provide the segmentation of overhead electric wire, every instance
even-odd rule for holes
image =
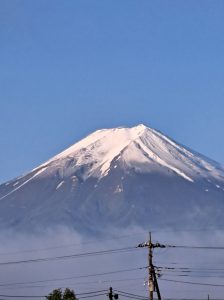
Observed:
[[[218,276],[224,275],[224,269],[222,268],[203,268],[185,267],[159,267],[155,266],[155,268],[160,274],[160,272],[165,273],[184,273],[186,277],[187,276],[191,276],[194,274],[206,273],[206,272],[213,275],[215,274]],[[182,276],[184,276],[183,274]],[[215,277],[214,275],[213,277]]]
[[[93,241],[77,243],[73,243],[65,245],[57,245],[49,247],[43,248],[30,249],[26,249],[18,251],[10,252],[5,252],[1,253],[0,251],[0,256],[3,255],[9,255],[23,253],[31,252],[44,251],[56,249],[65,248],[75,246],[79,246],[88,244],[92,244],[102,242],[106,240],[117,240],[125,238],[133,237],[133,233],[129,235],[117,236],[113,237],[100,239],[97,241]],[[198,229],[194,230],[182,229],[159,230],[155,229],[154,231],[152,228],[151,232],[154,233],[181,232],[203,232],[214,231],[211,229]],[[134,236],[139,236],[139,234],[143,234],[143,232],[142,231],[138,231],[140,232],[138,233],[135,232]],[[218,229],[218,231],[224,231],[224,229]]]
[[[100,295],[106,295],[104,294],[108,291],[106,290],[97,290],[99,291],[95,291],[80,293],[78,294],[77,292],[76,296],[78,296],[80,298],[85,298],[92,297]],[[7,298],[42,298],[47,296],[45,295],[10,295],[4,294],[6,295],[0,295],[0,297]]]
[[[0,256],[6,255],[10,255],[24,253],[30,253],[34,252],[52,250],[57,249],[66,248],[74,246],[79,246],[89,244],[99,243],[101,241],[92,241],[88,242],[80,243],[75,243],[64,245],[53,246],[44,248],[30,249],[22,250],[20,251],[0,253]],[[178,245],[165,245],[166,248],[170,248],[197,249],[216,250],[224,250],[224,246],[215,246],[217,247],[211,246],[196,246]],[[124,236],[120,236],[120,237],[104,239],[105,240],[117,240],[133,236],[131,235],[128,235]]]
[[[209,286],[220,287],[224,287],[224,284],[219,284],[207,283],[195,282],[183,281],[175,280],[167,279],[159,278],[159,280],[161,280],[171,282],[179,283],[188,284],[194,285]]]
[[[206,272],[200,271],[186,271],[170,270],[166,270],[160,271],[159,269],[158,274],[162,274],[167,275],[167,274],[171,275],[171,274],[176,276],[180,276],[193,277],[200,276],[205,277],[200,274],[206,274]],[[224,273],[208,272],[207,273],[208,275],[212,277],[222,278],[224,277]],[[206,277],[208,277],[207,275]]]
[[[207,275],[205,274],[201,274],[201,272],[199,273],[185,273],[179,272],[175,273],[171,272],[172,273],[168,272],[169,273],[163,272],[161,272],[157,273],[161,276],[167,276],[184,277],[191,277],[198,278],[196,277],[200,278],[199,277],[203,278],[207,278],[211,277],[212,278],[224,278],[224,274],[214,274],[208,273]]]
[[[37,295],[39,296],[31,295],[0,295],[0,297],[7,298],[42,298],[47,296],[45,295],[40,295],[42,296]]]
[[[147,298],[140,298],[133,296],[122,294],[121,295],[121,296],[129,299],[142,300],[147,300]]]
[[[168,277],[179,277],[184,278],[182,277],[195,278],[216,278],[220,279],[224,278],[224,276],[212,275],[198,275],[194,274],[196,275],[192,274],[188,275],[183,274],[162,274],[162,278],[163,276],[170,278]]]
[[[171,262],[165,261],[156,261],[155,264],[155,266],[163,266],[161,265],[167,266],[171,268],[179,268],[177,267],[184,268],[190,268],[201,269],[200,265],[199,263],[199,267],[196,267],[195,262],[193,263],[186,262],[180,261],[169,261]],[[222,264],[220,262],[218,263],[210,262],[206,261],[206,266],[208,267],[203,267],[203,269],[209,270],[211,269],[224,270],[223,265],[224,267],[224,260]]]
[[[77,296],[82,295],[95,294],[96,293],[107,292],[107,291],[105,288],[104,290],[94,291],[79,293],[76,294]]]
[[[157,269],[158,274],[164,276],[183,277],[203,278],[210,278],[208,277],[215,278],[224,278],[224,269],[216,268],[206,268],[178,267],[161,267],[155,266],[156,271]]]
[[[158,266],[154,266],[155,269],[164,270],[175,270],[186,271],[184,270],[189,271],[224,271],[224,268],[208,268],[202,267],[204,268],[197,267],[199,268],[195,267],[168,267],[166,266],[162,267]]]
[[[143,297],[145,298],[139,297],[134,296],[121,293],[119,293],[119,297],[120,296],[133,299],[140,300],[146,300],[149,298]]]
[[[196,246],[180,245],[165,245],[165,247],[170,248],[175,248],[190,249],[197,249],[201,250],[199,249],[206,250],[224,250],[224,246]]]
[[[113,290],[120,295],[126,295],[128,297],[135,297],[137,299],[149,299],[145,296],[139,295],[127,292],[122,291],[115,289]]]
[[[194,249],[211,250],[224,250],[224,246],[212,246],[196,245],[178,245],[164,244],[162,248],[175,248],[190,249]],[[143,247],[139,247],[143,249],[145,248]]]
[[[145,277],[136,277],[134,278],[128,278],[124,279],[124,278],[119,279],[103,280],[84,282],[75,282],[75,286],[84,285],[97,284],[101,284],[118,282],[124,282],[140,280],[145,281]],[[39,288],[45,288],[52,287],[52,284],[47,284],[49,285],[13,285],[1,286],[1,289],[11,290],[14,289],[22,289]],[[60,286],[60,288],[67,288],[69,284],[65,286]]]
[[[114,274],[127,272],[141,270],[149,268],[147,267],[149,266],[145,266],[143,267],[139,267],[127,269],[123,269],[112,271],[104,272],[100,273],[96,273],[83,275],[66,277],[60,278],[48,279],[32,281],[21,282],[5,283],[0,283],[1,288],[3,286],[19,285],[30,284],[31,284],[47,282],[62,281],[72,279],[88,278],[91,277],[101,276]]]
[[[207,272],[208,271],[198,270],[180,270],[176,269],[178,270],[174,269],[156,269],[156,270],[159,274],[162,273],[162,274],[171,273],[171,274],[174,273],[179,273],[187,275],[189,275],[197,273]],[[222,273],[218,272],[219,275],[222,275]],[[213,272],[215,272],[214,270]]]
[[[1,267],[2,266],[9,265],[23,264],[28,263],[33,263],[50,261],[61,260],[72,259],[90,256],[95,256],[99,255],[112,254],[127,252],[131,251],[136,250],[136,247],[126,247],[122,248],[106,250],[91,252],[87,252],[75,254],[59,256],[42,258],[29,259],[25,260],[9,261],[4,262],[0,262]]]
[[[192,298],[177,298],[171,297],[173,298],[162,298],[165,300],[205,300],[205,298],[194,298],[196,297]],[[211,298],[214,300],[222,300],[222,298]]]
[[[89,298],[101,296],[108,295],[104,293],[100,294],[92,295],[81,297],[78,298],[80,299]]]
[[[74,243],[62,245],[58,245],[44,248],[28,249],[17,251],[9,252],[5,252],[1,253],[0,251],[0,256],[5,255],[10,255],[24,253],[34,252],[51,250],[63,248],[68,248],[68,247],[85,245],[89,244],[93,244],[101,242],[106,240],[110,241],[111,240],[116,240],[123,239],[131,237],[133,237],[133,233],[132,235],[127,235],[119,236],[108,238],[104,238],[103,240],[93,241],[78,243]],[[177,245],[165,245],[166,247],[171,248],[180,248],[199,249],[219,249],[224,250],[224,246],[217,247],[209,246],[197,246]],[[151,230],[151,232],[174,232],[179,231],[177,232],[193,231],[191,230],[167,230],[163,231],[159,230]],[[206,230],[192,230],[195,231],[208,231]]]
[[[1,253],[0,251],[0,256],[17,254],[24,253],[30,253],[35,252],[52,250],[56,249],[67,248],[75,246],[79,246],[91,244],[94,244],[106,241],[115,240],[125,239],[131,237],[133,237],[133,233],[132,235],[126,235],[114,237],[109,238],[105,238],[93,241],[77,243],[66,244],[64,245],[59,245],[43,248],[30,249],[26,249],[18,251],[9,252],[5,252]],[[137,237],[137,234],[136,235]]]
[[[8,299],[13,298],[46,298],[46,295],[37,296],[27,295],[18,295],[20,296],[12,295],[2,295],[3,297]],[[80,296],[77,298],[81,299],[92,298],[94,297],[103,296],[107,294],[105,293],[100,293],[92,295]]]

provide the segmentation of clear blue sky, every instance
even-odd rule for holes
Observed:
[[[36,1],[24,0],[0,0],[0,178],[1,183],[33,168],[95,129],[124,125],[131,126],[140,123],[156,128],[180,142],[224,164],[224,1],[214,0],[116,0],[112,1],[102,0],[40,0]]]

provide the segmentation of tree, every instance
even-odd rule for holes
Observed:
[[[46,297],[47,300],[79,300],[76,297],[76,296],[73,290],[71,290],[68,288],[66,288],[62,294],[62,289],[55,289],[47,296]]]
[[[68,288],[66,288],[63,295],[63,300],[77,300],[76,296],[73,290],[71,290]]]
[[[47,297],[46,295],[46,299],[51,300],[60,300],[64,299],[62,297],[62,293],[61,289],[54,289]]]

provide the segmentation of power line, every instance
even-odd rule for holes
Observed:
[[[180,245],[164,245],[168,248],[175,248],[190,249],[195,249],[210,250],[224,250],[224,246],[196,246]]]
[[[108,295],[106,293],[102,293],[100,294],[92,295],[81,297],[78,298],[80,299],[89,298],[101,296]]]
[[[0,295],[0,297],[9,298],[42,298],[47,296],[44,295],[39,296],[29,295]]]
[[[107,292],[107,291],[105,288],[104,290],[94,291],[86,292],[82,293],[78,293],[76,294],[77,296],[81,295],[85,295],[98,293],[103,292]]]
[[[187,267],[169,267],[165,266],[161,267],[159,266],[155,266],[156,269],[163,270],[174,270],[191,271],[224,271],[224,268],[206,268],[202,267],[204,268]]]
[[[73,247],[74,246],[79,246],[91,244],[97,244],[101,242],[101,240],[97,240],[99,241],[93,241],[78,243],[74,243],[62,245],[58,245],[44,248],[28,249],[22,250],[21,251],[5,252],[1,253],[0,251],[0,256],[17,254],[24,253],[29,253],[41,251],[45,251],[57,249]],[[118,240],[126,238],[133,237],[133,235],[125,235],[123,236],[114,237],[108,238],[104,238],[103,241]],[[137,234],[136,235],[137,237]]]
[[[98,291],[94,291],[82,293],[76,294],[80,298],[85,298],[92,297],[100,295],[105,295],[105,294],[107,290],[100,290]],[[7,298],[39,298],[46,297],[46,295],[9,295],[5,294],[7,295],[0,295],[0,297]],[[101,293],[103,294],[100,294]]]
[[[4,262],[0,262],[1,267],[2,266],[9,265],[23,264],[28,263],[33,263],[50,261],[61,260],[71,259],[84,257],[88,256],[92,256],[110,254],[114,254],[118,253],[127,252],[131,251],[136,250],[136,247],[124,247],[126,248],[122,248],[106,250],[91,252],[87,252],[75,254],[59,256],[52,257],[40,258],[24,260],[10,261]]]
[[[122,294],[121,295],[121,296],[126,298],[138,300],[147,300],[147,298],[140,298],[133,296]]]
[[[161,267],[156,267],[157,272],[161,275],[169,276],[173,275],[172,276],[191,277],[199,277],[203,278],[204,277],[223,278],[224,276],[224,269],[216,268],[191,268],[183,267],[185,268]],[[174,272],[174,276],[173,274]]]
[[[164,275],[166,277],[179,277],[184,278],[182,277],[197,278],[216,278],[220,279],[224,278],[224,276],[212,275],[202,275],[186,274],[162,274],[162,276]]]
[[[205,298],[164,298],[164,300],[205,300]],[[211,298],[214,300],[222,300],[222,298]]]
[[[223,271],[215,270],[211,270],[213,271],[206,269],[191,269],[187,270],[175,269],[168,269],[158,268],[157,271],[160,275],[161,272],[162,274],[165,273],[182,273],[186,275],[187,276],[193,274],[197,274],[209,272],[211,274],[224,275],[224,273]]]
[[[127,269],[123,269],[112,271],[99,273],[89,274],[84,275],[74,276],[59,278],[49,279],[33,281],[22,282],[4,283],[0,283],[0,286],[5,286],[18,285],[31,284],[47,282],[62,281],[72,279],[88,278],[91,277],[101,276],[114,274],[127,272],[141,270],[146,269],[149,267],[147,266],[145,267],[140,267]]]
[[[162,271],[158,271],[158,274],[166,275],[167,277],[167,275],[187,277],[209,277],[224,278],[224,273],[214,273],[208,272],[208,275],[204,274],[204,272],[202,271],[193,272],[189,271],[189,272],[174,270],[166,270]]]
[[[58,245],[44,248],[28,249],[23,250],[19,251],[8,252],[2,253],[0,251],[0,256],[3,255],[9,255],[16,254],[33,252],[42,251],[52,250],[57,249],[70,247],[75,246],[79,246],[89,244],[93,244],[101,242],[99,241],[101,240],[97,241],[93,241],[78,243],[74,243],[63,245]],[[171,232],[202,232],[215,231],[211,229],[186,230],[188,229],[184,230],[151,230],[152,233],[160,232],[164,233]],[[109,238],[104,238],[103,241],[108,240],[117,240],[126,238],[133,237],[133,234],[129,235],[117,236]],[[192,248],[210,248],[212,247],[207,247],[201,246],[203,247],[193,246],[177,246],[167,245],[167,246],[179,248],[187,248],[185,247]],[[224,229],[218,229],[218,231],[224,231]],[[224,249],[224,246],[220,247],[217,247],[223,249]],[[142,231],[138,233],[140,234],[144,233]],[[137,236],[137,234],[134,235]]]
[[[211,250],[224,250],[224,246],[211,246],[197,245],[193,246],[195,245],[190,246],[188,245],[177,245],[166,244],[162,245],[159,245],[163,247],[161,248],[172,248],[193,249]]]
[[[58,245],[44,248],[28,249],[23,250],[19,251],[10,252],[0,253],[0,256],[17,254],[24,253],[30,253],[34,252],[51,250],[65,248],[76,246],[99,243],[101,241],[90,241],[88,242],[78,243],[74,243],[63,245]],[[166,245],[166,247],[171,248],[180,248],[199,249],[213,249],[224,250],[224,246],[217,247],[209,246],[197,246],[177,245]],[[102,240],[117,240],[126,238],[133,237],[133,235],[125,235],[123,236],[113,237],[109,238],[105,238]],[[178,230],[173,230],[163,231],[155,230],[151,232],[175,232]],[[183,230],[183,233],[184,232],[189,230]],[[197,231],[201,231],[203,230],[199,230]],[[182,230],[180,231],[181,233],[182,231]]]
[[[134,277],[136,278],[117,279],[94,281],[80,282],[76,282],[75,284],[76,286],[81,285],[98,284],[110,283],[115,282],[124,282],[140,280],[144,281],[145,278],[141,277]],[[49,285],[19,285],[1,286],[1,289],[11,290],[14,289],[22,289],[39,288],[45,288],[52,287],[52,284],[47,284]],[[60,288],[67,288],[68,286],[68,285],[66,286],[60,286]]]
[[[132,251],[137,250],[137,247],[126,247],[122,248],[112,249],[91,252],[87,252],[68,255],[49,257],[32,259],[11,261],[4,262],[0,262],[0,265],[12,265],[28,263],[32,263],[50,261],[71,259],[91,256],[95,256],[109,254],[122,253],[126,253]],[[138,270],[148,268],[150,269],[148,265],[147,267],[130,269],[107,272],[95,274],[91,274],[53,279],[35,281],[15,283],[7,283],[9,284],[0,283],[0,286],[4,286],[21,285],[32,283],[49,282],[79,278],[92,277],[123,272],[127,272],[133,270]],[[171,245],[162,245],[158,243],[154,244],[140,244],[139,247],[143,247],[151,245],[152,248],[176,248],[191,249],[220,250],[224,250],[223,246],[216,247],[204,246]],[[202,272],[203,271],[224,271],[224,269],[206,268],[201,268],[201,269],[185,267],[180,268],[162,267],[154,267],[160,271],[166,271],[182,273],[186,273],[194,271]],[[221,287],[224,287],[224,284],[218,284],[195,282],[183,281],[167,279],[160,278],[160,280],[186,284]],[[142,296],[137,295],[129,293],[129,297],[135,299],[144,300],[147,298],[137,298]],[[25,296],[18,296],[0,295],[0,297],[18,297],[27,297]],[[184,275],[177,274],[176,276],[184,276],[195,277],[186,274]],[[32,298],[43,297],[45,296],[26,296]],[[126,295],[122,295],[128,297],[127,293],[120,291]],[[83,296],[82,298],[87,298],[87,296]]]
[[[159,280],[167,281],[169,282],[173,282],[187,284],[197,285],[206,286],[222,287],[224,287],[224,284],[219,284],[205,283],[197,282],[181,281],[177,280],[165,279],[159,278]]]
[[[146,296],[138,295],[131,293],[118,290],[114,289],[114,291],[118,292],[117,293],[129,296],[131,296],[135,297],[139,299],[148,299]]]

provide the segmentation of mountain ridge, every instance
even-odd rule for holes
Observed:
[[[142,124],[131,128],[126,127],[99,130],[89,135],[31,171],[13,180],[0,185],[0,228],[16,228],[20,230],[61,225],[74,228],[79,231],[100,230],[109,226],[128,226],[132,224],[145,227],[152,223],[163,226],[177,226],[180,221],[197,223],[201,226],[206,223],[211,213],[215,216],[217,220],[213,220],[211,226],[224,226],[221,211],[224,206],[224,168],[219,164],[181,145],[159,132]]]
[[[154,129],[149,128],[142,124],[139,125],[132,128],[121,127],[117,128],[99,130],[89,135],[85,138],[71,146],[57,155],[52,158],[42,165],[43,166],[57,160],[60,160],[69,156],[73,157],[77,152],[81,157],[83,153],[88,155],[93,149],[89,152],[89,147],[93,148],[96,146],[97,154],[102,151],[97,145],[102,140],[108,135],[117,137],[120,142],[116,149],[117,138],[115,144],[110,142],[109,145],[113,150],[115,147],[114,153],[109,153],[109,157],[104,158],[105,153],[100,157],[102,164],[106,164],[101,172],[104,173],[109,167],[110,162],[117,156],[126,149],[127,150],[129,145],[133,145],[132,142],[135,142],[135,146],[141,148],[142,151],[152,159],[157,157],[158,163],[160,162],[166,166],[167,166],[167,162],[161,162],[161,157],[156,153],[159,151],[153,151],[154,144],[158,144],[158,141],[154,141],[155,138],[163,140],[169,144],[177,150],[179,150],[187,156],[191,157],[193,152],[195,157],[200,157],[200,163],[203,163],[204,167],[208,169],[208,171],[214,170],[214,164],[217,169],[224,170],[221,165],[192,150],[191,149],[177,143],[173,140],[167,137]],[[144,144],[144,140],[147,140],[149,133],[152,137],[152,147],[147,150]],[[126,136],[117,134],[120,130],[125,132]],[[182,176],[191,181],[193,180],[187,176],[182,172]],[[170,149],[166,150],[165,147],[162,152],[171,151]],[[171,169],[178,172],[174,165]],[[108,149],[102,149],[108,154]],[[147,133],[144,135],[145,131]],[[162,143],[159,141],[160,145]],[[107,143],[108,145],[108,138]]]

